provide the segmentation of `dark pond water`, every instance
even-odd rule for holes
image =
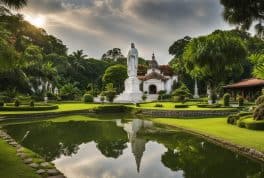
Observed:
[[[180,131],[174,130],[174,131],[154,126],[152,122],[136,119],[129,121],[118,119],[111,121],[72,122],[57,123],[46,121],[36,123],[9,125],[4,127],[9,134],[24,146],[39,154],[55,164],[58,169],[70,178],[259,178],[264,177],[264,165],[210,143],[202,139]]]

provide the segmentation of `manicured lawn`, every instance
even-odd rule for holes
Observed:
[[[240,128],[234,125],[230,125],[226,123],[226,118],[217,118],[195,119],[177,119],[161,118],[157,118],[152,120],[155,121],[155,122],[172,126],[176,126],[184,128],[195,131],[197,132],[206,134],[232,142],[240,145],[254,148],[261,151],[264,151],[264,131],[259,131],[249,130],[244,128]]]
[[[1,139],[0,140],[0,178],[41,178],[36,174],[35,174],[33,169],[30,168],[22,162],[22,160],[17,156],[16,155],[16,150],[12,147],[10,146]]]
[[[176,103],[178,105],[182,103],[176,102],[153,102],[151,103],[146,103],[140,104],[140,108],[153,109],[154,109],[173,110],[171,109],[176,110],[223,110],[236,109],[234,108],[223,108],[225,107],[221,108],[201,108],[196,105],[199,103],[188,102],[184,104],[186,104],[191,105],[187,108],[175,108]],[[162,107],[155,107],[156,104],[161,104],[164,106]]]
[[[34,113],[40,113],[51,112],[55,112],[72,111],[79,110],[92,109],[100,105],[101,104],[93,104],[77,103],[64,103],[62,104],[57,104],[59,105],[59,109],[54,110],[42,111],[0,111],[0,115],[3,114],[24,114],[29,113],[27,114]]]

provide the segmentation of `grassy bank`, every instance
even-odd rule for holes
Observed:
[[[33,169],[23,163],[21,159],[17,156],[16,155],[16,150],[12,147],[6,143],[1,139],[0,140],[0,177],[3,178],[41,178],[36,174],[35,174]]]
[[[179,119],[159,118],[153,119],[154,122],[183,128],[191,130],[200,133],[210,135],[214,137],[222,139],[239,145],[254,148],[260,151],[264,151],[264,131],[257,131],[240,128],[236,126],[227,124],[226,122],[226,118],[224,117],[222,118],[217,118],[195,119]]]

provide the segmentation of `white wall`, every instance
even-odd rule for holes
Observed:
[[[151,85],[155,85],[157,88],[157,93],[162,90],[165,90],[165,86],[163,81],[161,80],[153,79],[149,79],[151,80],[144,81],[143,85],[143,89],[144,93],[146,90],[149,94],[149,86]]]

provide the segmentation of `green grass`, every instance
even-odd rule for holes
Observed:
[[[58,104],[59,108],[59,109],[47,111],[0,111],[0,115],[3,114],[24,114],[39,113],[56,112],[73,111],[79,110],[92,109],[97,107],[102,104],[93,104],[77,103],[65,103],[61,104]]]
[[[23,163],[21,159],[17,156],[16,155],[16,150],[12,147],[10,146],[1,139],[0,140],[0,177],[3,178],[41,178],[36,174],[35,174],[33,169]]]
[[[176,126],[191,130],[197,132],[210,135],[233,143],[248,147],[254,148],[260,151],[264,151],[264,131],[260,131],[250,130],[244,128],[240,128],[235,125],[230,125],[226,123],[226,118],[222,117],[223,118],[217,118],[195,119],[179,119],[159,118],[153,119],[153,121],[159,123],[168,125],[172,126]]]
[[[151,103],[146,103],[140,104],[140,108],[150,109],[154,109],[171,110],[227,110],[231,109],[232,110],[236,108],[223,108],[225,107],[219,108],[201,108],[196,105],[197,103],[192,102],[188,102],[184,104],[191,105],[187,108],[175,108],[176,103],[178,105],[182,103],[176,102],[153,102]],[[155,107],[156,104],[161,104],[164,106],[162,107]]]
[[[100,121],[100,120],[93,117],[78,115],[72,115],[74,116],[69,116],[59,117],[51,119],[46,120],[49,121],[50,121],[58,123],[61,122],[77,121],[85,121],[83,122],[90,121]]]

